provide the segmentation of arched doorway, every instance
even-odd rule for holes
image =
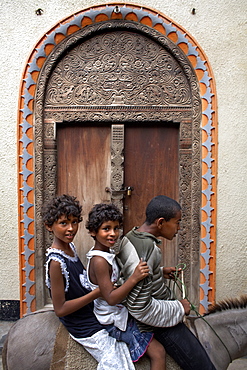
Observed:
[[[203,148],[201,130],[202,115],[199,76],[205,79],[205,67],[198,54],[185,37],[178,43],[174,43],[175,36],[182,37],[174,26],[154,16],[153,12],[130,5],[120,8],[120,12],[115,13],[115,6],[96,7],[78,14],[75,18],[54,29],[43,42],[29,69],[29,94],[33,84],[30,78],[36,77],[34,93],[32,118],[35,128],[33,133],[35,161],[34,193],[28,189],[29,172],[25,174],[27,198],[33,194],[35,206],[34,224],[30,217],[26,235],[31,235],[30,225],[35,227],[34,254],[30,248],[33,238],[27,240],[29,252],[28,263],[32,260],[35,267],[35,290],[31,279],[32,268],[28,278],[30,282],[27,304],[31,310],[34,295],[37,309],[47,302],[43,283],[44,247],[51,243],[42,226],[40,212],[44,200],[62,192],[71,192],[83,203],[85,214],[95,202],[116,200],[125,213],[128,228],[140,221],[147,202],[154,196],[161,193],[177,198],[183,206],[182,230],[174,246],[179,252],[171,255],[165,242],[163,247],[170,262],[184,261],[187,265],[186,281],[192,301],[199,303],[199,289],[200,261],[202,224],[209,221],[203,217],[208,213],[207,206],[201,214],[202,189],[207,192],[203,185],[201,155]],[[133,187],[132,195],[123,197],[122,187]],[[198,74],[190,55],[197,56]],[[86,236],[82,229],[79,235],[79,246]],[[161,181],[149,181],[152,174],[154,179],[161,175]],[[210,274],[206,273],[205,283],[209,285]],[[211,97],[207,86],[205,96]],[[148,160],[144,157],[143,152],[148,152]],[[136,163],[136,157],[141,162],[139,167]],[[184,54],[187,46],[189,57]],[[142,179],[144,166],[146,177]],[[76,156],[77,162],[70,166]],[[81,257],[86,251],[82,247]],[[209,266],[210,256],[205,264]],[[206,164],[212,167],[207,158]]]

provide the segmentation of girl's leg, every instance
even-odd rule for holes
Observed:
[[[163,345],[154,338],[153,338],[149,345],[147,350],[146,353],[149,356],[151,364],[150,369],[151,370],[165,370],[166,368],[166,353],[164,348]]]

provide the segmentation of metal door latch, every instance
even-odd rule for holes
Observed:
[[[106,192],[111,193],[112,196],[116,196],[123,195],[131,196],[132,192],[134,189],[133,187],[130,186],[126,187],[122,188],[124,189],[116,190],[109,187],[106,187],[105,190]]]

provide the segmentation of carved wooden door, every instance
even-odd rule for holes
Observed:
[[[85,253],[93,244],[85,229],[85,222],[88,212],[94,203],[113,200],[120,203],[125,216],[125,231],[144,221],[144,213],[147,202],[154,196],[161,193],[181,200],[183,208],[182,229],[177,239],[164,245],[165,263],[172,265],[177,262],[177,256],[189,266],[190,288],[195,294],[195,301],[198,301],[200,226],[201,189],[200,182],[200,138],[201,104],[197,77],[187,58],[178,45],[155,29],[134,21],[122,20],[112,20],[93,23],[72,34],[53,49],[40,73],[35,109],[35,159],[37,172],[35,177],[36,199],[36,244],[47,247],[51,244],[50,236],[42,233],[42,220],[40,216],[42,204],[57,193],[68,193],[77,195],[83,206],[84,218],[75,241],[81,257],[85,262]],[[120,191],[122,187],[134,187],[131,196],[125,195],[124,199],[115,195],[113,189]],[[40,258],[36,274],[43,274],[44,260]],[[192,266],[194,270],[192,282],[191,275]],[[194,47],[189,52],[197,53]]]
[[[145,208],[149,200],[157,194],[165,194],[178,199],[178,156],[180,161],[185,152],[191,145],[190,135],[191,121],[191,98],[190,89],[186,75],[178,61],[167,47],[169,42],[166,37],[155,39],[156,33],[148,36],[144,33],[129,29],[134,25],[130,22],[127,29],[121,30],[121,21],[111,25],[111,29],[102,30],[92,37],[75,39],[56,65],[49,77],[45,102],[45,132],[50,132],[50,125],[57,124],[57,134],[58,162],[49,168],[57,167],[58,178],[57,193],[67,192],[77,196],[83,205],[84,217],[76,240],[83,260],[86,251],[90,248],[92,241],[85,230],[85,220],[92,205],[99,202],[110,201],[119,202],[125,216],[124,232],[143,221]],[[124,199],[115,193],[128,186],[134,188],[131,196],[125,195]],[[169,246],[166,260],[168,264],[176,262],[176,253]],[[47,139],[47,157],[52,145]],[[179,122],[176,127],[171,125],[172,122]],[[49,179],[47,174],[44,182],[49,183]],[[178,140],[181,144],[178,149]]]
[[[124,160],[119,169],[119,173],[115,173],[114,177],[122,178],[121,170],[123,166],[123,188],[130,186],[132,190],[130,196],[126,191],[124,195],[120,192],[119,204],[124,213],[124,233],[136,225],[140,225],[145,219],[145,206],[155,195],[164,194],[178,199],[178,135],[179,131],[177,125],[160,124],[145,125],[144,127],[126,123],[124,131]],[[85,263],[85,254],[92,245],[93,241],[88,235],[85,224],[89,210],[95,203],[114,201],[113,194],[105,189],[112,187],[111,175],[114,171],[115,164],[111,162],[111,126],[91,126],[66,124],[59,126],[57,131],[58,175],[58,194],[67,193],[77,196],[83,206],[83,219],[75,241],[81,257]],[[164,242],[164,263],[169,265],[176,263],[177,254],[174,242]]]

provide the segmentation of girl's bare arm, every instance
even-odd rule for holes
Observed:
[[[108,262],[103,258],[98,256],[94,256],[90,263],[90,269],[94,271],[94,275],[97,281],[96,284],[99,285],[101,296],[106,300],[109,305],[114,305],[123,301],[123,300],[138,282],[147,276],[148,276],[149,270],[146,262],[140,261],[136,268],[134,272],[125,283],[121,286],[116,289],[110,279],[109,266]]]
[[[59,262],[52,260],[51,259],[49,273],[50,271],[51,291],[52,299],[55,313],[59,317],[65,316],[74,312],[88,304],[100,296],[100,290],[96,289],[89,293],[84,296],[71,300],[67,301],[65,300],[64,283],[64,279],[61,271],[61,267]]]

